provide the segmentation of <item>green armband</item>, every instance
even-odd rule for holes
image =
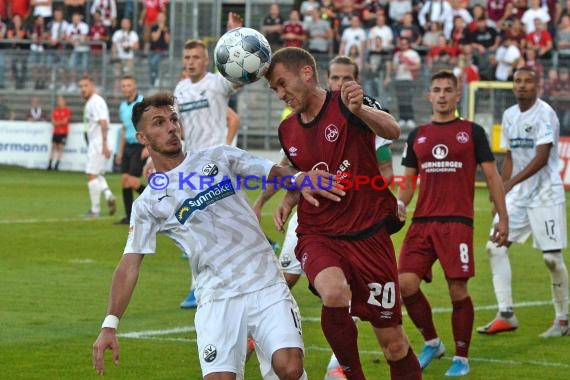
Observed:
[[[377,162],[388,161],[392,161],[392,153],[388,143],[387,145],[380,146],[376,151],[376,156]]]

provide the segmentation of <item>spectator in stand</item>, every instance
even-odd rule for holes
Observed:
[[[562,0],[541,0],[542,7],[546,7],[548,12],[551,22],[545,24],[552,37],[555,38],[556,34],[556,26],[560,19],[562,12],[562,8],[561,4]]]
[[[377,14],[381,13],[385,15],[387,8],[387,2],[384,0],[373,0],[364,2],[364,7],[361,13],[361,17],[364,29],[368,32],[376,25],[377,21]]]
[[[72,93],[78,91],[78,88],[76,84],[77,72],[80,71],[81,75],[87,74],[88,70],[89,47],[88,40],[89,27],[86,23],[82,21],[82,15],[78,13],[72,14],[72,23],[68,25],[65,35],[65,40],[73,49],[69,59],[69,76],[71,82],[67,89],[67,92]]]
[[[472,9],[473,17],[473,21],[467,25],[470,32],[473,32],[477,30],[478,26],[478,21],[480,18],[484,18],[486,26],[490,27],[494,29],[498,29],[494,21],[490,19],[486,13],[485,8],[481,5],[475,5]]]
[[[359,45],[355,44],[351,44],[349,49],[348,54],[347,56],[351,59],[358,68],[358,69],[361,73],[363,70],[363,55],[359,49]]]
[[[301,48],[304,42],[307,38],[303,25],[300,21],[300,15],[298,11],[292,10],[290,14],[289,20],[284,23],[281,36],[285,47],[297,47]]]
[[[109,41],[110,37],[105,26],[103,25],[101,12],[98,9],[93,15],[91,25],[89,28],[88,38],[91,43],[90,46],[91,55],[100,56],[103,50],[107,45]]]
[[[268,15],[264,18],[262,27],[261,28],[262,33],[264,34],[271,47],[272,51],[275,51],[282,47],[281,35],[284,21],[280,13],[280,9],[279,4],[273,3],[270,7]]]
[[[46,115],[45,115],[41,105],[38,97],[36,96],[32,96],[30,100],[30,107],[27,116],[27,121],[45,121],[46,119]]]
[[[557,68],[553,67],[548,70],[547,75],[543,82],[542,89],[542,93],[541,98],[547,102],[547,103],[552,104],[553,99],[551,99],[554,89],[557,85],[558,79],[558,73]]]
[[[316,0],[306,0],[301,3],[299,10],[301,18],[304,28],[307,29],[310,24],[315,21],[313,14],[313,9],[319,9],[321,4]]]
[[[4,78],[5,74],[5,60],[4,56],[5,56],[4,52],[0,51],[0,89],[4,89],[5,87],[5,82]],[[2,43],[6,36],[6,34],[7,28],[5,23],[3,22],[1,18],[0,19],[0,50],[4,50],[8,48],[7,47],[4,43]]]
[[[15,120],[16,116],[15,112],[11,110],[5,101],[2,94],[0,94],[0,120]]]
[[[131,29],[131,20],[123,18],[121,21],[121,28],[114,33],[112,37],[112,58],[114,63],[115,87],[115,95],[118,95],[119,91],[119,81],[118,79],[124,75],[134,75],[134,61],[135,53],[139,48],[139,38],[136,32]]]
[[[49,83],[49,89],[54,89],[57,83],[61,83],[61,87],[60,91],[66,91],[69,85],[69,77],[64,72],[67,67],[65,60],[65,33],[69,24],[64,18],[64,13],[62,9],[56,8],[53,13],[53,20],[48,27],[50,34],[50,41],[48,45],[48,60],[51,64],[51,69],[55,70],[56,74],[56,78],[55,83]]]
[[[0,0],[0,22],[2,22],[2,20],[8,19],[8,10],[7,6],[8,0]]]
[[[561,17],[558,27],[556,35],[556,45],[558,53],[558,58],[557,56],[559,66],[566,66],[570,65],[570,14],[566,14]]]
[[[469,34],[468,40],[473,50],[482,80],[492,80],[494,72],[491,67],[493,63],[491,58],[500,44],[500,37],[495,29],[487,25],[486,18],[480,17],[477,21],[477,29]]]
[[[548,23],[551,19],[548,13],[548,8],[541,5],[541,0],[530,0],[530,8],[526,10],[522,16],[521,20],[525,27],[525,30],[527,34],[531,33],[535,31],[535,19],[538,18],[544,23]]]
[[[157,16],[157,23],[151,27],[151,41],[149,57],[150,83],[151,87],[156,87],[160,84],[158,82],[160,75],[160,63],[168,57],[168,53],[171,37],[169,29],[166,23],[167,21],[165,13],[161,12]]]
[[[512,16],[521,20],[524,13],[528,8],[528,0],[512,0],[513,7],[512,10]]]
[[[458,48],[462,51],[464,51],[465,46],[468,42],[468,32],[467,25],[463,18],[459,16],[454,16],[454,23],[449,40],[450,45]]]
[[[520,49],[524,49],[526,46],[526,34],[524,30],[523,25],[521,20],[513,17],[510,21],[508,20],[504,23],[505,29],[503,30],[504,34],[504,38],[508,37],[514,39],[517,43],[517,44]]]
[[[416,49],[421,46],[422,35],[421,31],[417,25],[413,23],[413,15],[410,11],[403,16],[401,22],[397,28],[396,35],[397,33],[397,39],[401,39],[405,38],[409,41],[411,48]]]
[[[385,11],[381,10],[376,13],[376,25],[369,30],[368,37],[367,50],[382,51],[391,51],[394,46],[394,35],[392,29],[387,25],[386,21],[386,16]],[[377,37],[379,37],[382,43],[381,46],[374,46]]]
[[[405,15],[413,11],[413,7],[412,0],[392,0],[389,4],[388,16],[390,21],[389,23],[395,30],[395,31],[399,30],[399,26],[403,23],[403,19]]]
[[[443,34],[438,36],[437,44],[431,47],[427,54],[426,61],[427,66],[429,67],[431,71],[430,75],[442,70],[452,70],[455,66],[457,62],[457,58],[460,52],[459,48],[450,45]]]
[[[45,89],[49,73],[48,62],[47,63],[48,56],[45,49],[49,39],[49,33],[45,25],[44,18],[41,16],[34,16],[34,23],[29,32],[29,36],[32,42],[30,45],[30,55],[29,59],[32,73],[32,80],[35,82],[34,89]]]
[[[64,3],[65,15],[67,19],[71,19],[73,14],[78,13],[80,13],[85,19],[86,15],[86,0],[64,0]]]
[[[321,13],[320,8],[314,8],[311,15],[313,20],[306,29],[308,36],[308,49],[318,61],[324,58],[328,60],[328,57],[331,52],[332,46],[333,31],[332,30],[329,23],[321,18]]]
[[[532,32],[527,34],[526,41],[528,47],[536,50],[538,55],[539,59],[551,59],[552,55],[553,45],[553,41],[552,37],[548,31],[544,24],[539,18],[535,18],[534,22],[535,30]]]
[[[342,35],[345,29],[349,28],[351,24],[351,20],[354,10],[352,1],[346,0],[340,0],[337,2],[335,2],[336,10],[336,18],[334,28],[336,44],[333,49],[333,51],[338,51]]]
[[[528,67],[534,69],[540,79],[544,78],[544,67],[537,59],[536,50],[531,48],[526,48],[524,51],[524,60],[520,60],[520,62],[517,68],[524,67]]]
[[[12,18],[16,15],[20,16],[22,20],[27,20],[30,15],[31,7],[30,0],[8,0],[8,17]]]
[[[349,55],[349,51],[352,45],[356,45],[359,51],[364,53],[367,36],[364,30],[361,25],[360,17],[357,15],[353,15],[351,18],[351,26],[345,29],[342,35],[338,55]]]
[[[68,108],[64,97],[61,95],[57,97],[57,104],[52,111],[51,120],[53,127],[52,143],[51,146],[48,166],[46,170],[52,170],[52,164],[55,154],[57,153],[56,161],[53,170],[59,170],[59,166],[66,142],[71,118],[71,110]]]
[[[507,37],[496,51],[496,57],[497,65],[495,73],[495,79],[498,81],[512,81],[512,76],[518,64],[522,57],[521,52],[518,47],[515,40],[510,37]]]
[[[143,56],[148,56],[150,50],[151,38],[151,29],[153,25],[157,24],[157,20],[158,14],[162,12],[166,13],[167,8],[168,0],[142,0],[143,5],[141,13],[139,19],[139,25],[143,30],[143,37],[144,45]]]
[[[498,28],[503,29],[505,22],[512,17],[513,5],[511,0],[487,0],[487,4],[486,9],[488,17],[493,21],[494,21]]]
[[[557,21],[557,25],[560,24],[561,20],[564,15],[566,15],[570,16],[570,0],[566,0],[565,3],[565,7],[562,9],[561,9],[559,17]]]
[[[454,25],[456,17],[461,17],[466,25],[470,24],[474,20],[471,14],[467,8],[462,0],[451,0],[450,2],[452,9],[451,18],[446,20],[443,29],[444,34],[448,40],[451,36]]]
[[[11,70],[12,78],[15,84],[15,89],[23,89],[27,80],[27,54],[23,52],[30,47],[25,42],[28,38],[28,33],[24,27],[22,17],[17,13],[12,16],[12,22],[7,28],[6,35],[6,39],[14,40],[14,43],[8,45],[8,48],[12,50],[13,57],[11,63]]]
[[[384,85],[387,85],[391,80],[391,74],[394,73],[394,84],[396,95],[398,99],[399,119],[399,124],[401,128],[406,127],[412,130],[416,126],[415,121],[414,108],[413,104],[415,91],[415,81],[418,72],[421,67],[421,59],[419,55],[415,50],[411,48],[410,41],[406,38],[399,39],[399,50],[394,55],[392,65],[387,67],[387,72]]]
[[[453,71],[455,75],[458,79],[460,84],[463,83],[468,84],[474,81],[480,80],[479,72],[477,66],[473,62],[472,50],[470,46],[466,45],[464,49],[464,53],[458,57],[458,63]]]
[[[442,26],[439,22],[430,22],[429,25],[429,29],[423,34],[422,39],[422,46],[429,50],[430,49],[438,44],[440,36],[443,36],[444,40],[447,38],[443,35]]]
[[[570,91],[570,78],[569,69],[566,67],[560,67],[558,70],[558,80],[552,90],[552,95],[553,107],[556,111],[560,120],[561,132],[562,134],[567,135],[570,130],[570,101],[569,97]]]
[[[33,8],[32,14],[35,20],[36,17],[39,16],[43,17],[46,25],[51,21],[53,14],[52,6],[53,0],[30,0],[30,4]]]
[[[453,11],[451,6],[448,1],[444,0],[428,0],[423,2],[421,9],[418,14],[418,18],[419,24],[423,31],[430,30],[430,23],[437,22],[443,25],[450,23],[449,29],[451,29],[451,25],[453,21]]]
[[[116,27],[117,23],[117,9],[116,0],[93,0],[90,11],[92,15],[98,10],[101,12],[102,20],[103,25],[107,28],[107,34],[111,35],[112,30]]]

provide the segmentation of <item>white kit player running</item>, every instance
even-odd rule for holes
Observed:
[[[96,93],[96,88],[93,79],[88,76],[84,76],[79,80],[79,85],[82,97],[86,100],[84,111],[84,120],[87,128],[86,137],[88,148],[86,170],[91,207],[85,216],[90,217],[98,217],[100,214],[100,198],[102,192],[107,202],[109,213],[112,216],[116,210],[116,200],[108,185],[104,175],[107,162],[111,155],[107,139],[109,124],[109,111],[106,102],[100,95]]]
[[[228,123],[227,112],[229,99],[237,90],[240,86],[230,82],[218,73],[214,74],[206,71],[209,61],[207,46],[201,40],[190,40],[185,43],[183,55],[183,61],[184,67],[190,78],[181,80],[176,87],[174,93],[177,100],[178,111],[182,120],[184,145],[186,152],[194,152],[198,150],[222,144],[232,145],[237,134],[238,124]],[[191,290],[179,306],[183,308],[193,308],[197,306],[193,285]]]
[[[557,337],[570,334],[568,323],[568,273],[561,251],[567,244],[567,235],[565,194],[559,171],[558,151],[559,123],[556,113],[547,103],[538,98],[540,78],[534,70],[529,68],[522,68],[515,71],[513,89],[518,104],[507,109],[503,115],[501,141],[501,147],[507,149],[502,175],[506,194],[506,203],[509,216],[509,242],[524,243],[531,234],[533,238],[533,247],[542,251],[545,264],[550,273],[555,315],[553,324],[541,337]],[[514,330],[519,326],[513,308],[511,280],[512,276],[507,247],[499,247],[489,241],[487,246],[493,277],[493,285],[498,303],[499,311],[496,318],[486,325],[477,329],[478,333],[493,334]]]
[[[168,184],[160,190],[149,185],[140,197],[134,202],[128,240],[122,257],[114,273],[107,313],[100,334],[93,346],[93,365],[101,375],[104,371],[104,351],[109,348],[113,350],[113,358],[118,361],[119,349],[116,332],[120,316],[124,314],[137,281],[140,266],[144,257],[155,252],[157,234],[162,233],[168,236],[182,249],[189,253],[192,270],[196,277],[196,293],[199,306],[195,315],[198,351],[203,376],[213,379],[228,379],[227,372],[235,374],[234,379],[243,379],[248,333],[254,338],[258,351],[273,367],[262,369],[265,379],[308,379],[303,367],[303,346],[300,322],[296,304],[280,272],[275,255],[257,221],[237,178],[249,175],[275,177],[279,183],[284,176],[291,176],[296,172],[290,167],[277,166],[270,161],[229,146],[219,146],[186,155],[182,150],[180,122],[174,106],[174,97],[168,93],[160,93],[145,99],[133,108],[133,123],[137,129],[137,138],[149,151],[161,180],[155,183]],[[331,186],[330,193],[324,190],[302,191],[308,201],[316,201],[313,194],[340,201],[333,193],[341,193]],[[329,173],[323,173],[321,180],[327,185]]]

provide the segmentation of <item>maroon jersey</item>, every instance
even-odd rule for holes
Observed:
[[[327,92],[325,102],[317,117],[311,122],[307,124],[302,123],[298,115],[293,115],[283,121],[279,128],[279,136],[281,144],[291,163],[301,171],[324,170],[330,173],[340,175],[348,181],[356,176],[379,177],[375,153],[375,134],[358,118],[348,110],[341,100],[339,91]],[[339,203],[319,198],[320,206],[315,208],[301,197],[298,207],[299,221],[298,234],[312,234],[339,237],[359,237],[384,222],[390,223],[395,216],[396,205],[395,198],[389,190],[377,190],[383,186],[376,184],[376,189],[369,184],[360,185],[358,189],[353,188],[346,190],[346,194]]]
[[[477,164],[494,160],[484,129],[473,122],[461,119],[456,119],[445,123],[432,123],[420,126],[409,134],[402,161],[402,166],[416,168],[420,176],[419,196],[413,218],[414,222],[425,220],[458,221],[472,225],[473,215],[474,184]]]

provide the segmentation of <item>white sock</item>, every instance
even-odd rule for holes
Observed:
[[[102,191],[104,195],[106,200],[108,200],[113,197],[113,193],[112,193],[104,176],[100,175],[97,178],[101,187],[101,191]]]
[[[89,196],[90,196],[91,204],[91,212],[96,213],[100,213],[100,198],[101,192],[100,183],[97,178],[92,180],[88,181]]]
[[[545,263],[550,272],[552,287],[552,294],[556,317],[556,320],[568,320],[568,303],[569,299],[568,280],[568,272],[561,253],[560,251],[555,253],[544,253],[543,256]]]
[[[333,354],[331,356],[329,363],[327,367],[327,370],[333,369],[338,367],[341,366],[333,352]]]
[[[490,261],[490,264],[493,276],[493,284],[496,297],[498,303],[499,311],[506,311],[511,310],[513,305],[512,296],[512,286],[511,288],[512,275],[510,263],[508,255],[508,247],[498,247],[495,243],[488,241],[486,246]]]

